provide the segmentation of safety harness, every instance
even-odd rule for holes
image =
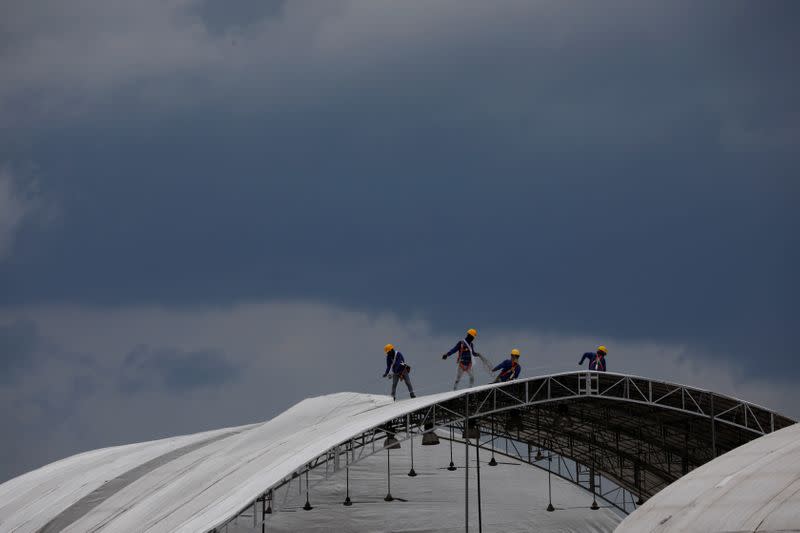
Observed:
[[[459,366],[464,370],[469,370],[472,365],[472,360],[475,356],[472,348],[469,342],[465,339],[459,342],[462,345],[467,347],[464,351],[460,345],[459,349],[459,353],[458,362]],[[471,357],[469,364],[464,364],[462,361],[462,354],[467,351],[469,351]]]
[[[404,381],[405,379],[405,373],[410,370],[410,366],[406,363],[402,362],[403,367],[399,373],[400,379]],[[398,352],[395,348],[393,358],[390,366],[390,370],[394,373],[394,367]]]
[[[511,366],[508,370],[502,371],[500,372],[499,377],[502,378],[509,377],[513,376],[514,371],[516,366],[519,366],[518,363],[512,360],[511,362]]]
[[[595,370],[601,370],[600,365],[602,361],[604,364],[604,354],[595,353],[595,357],[593,362],[595,367]]]

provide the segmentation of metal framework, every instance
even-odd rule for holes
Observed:
[[[584,371],[529,378],[477,389],[466,389],[459,396],[413,409],[331,447],[306,465],[264,491],[236,516],[210,531],[222,531],[226,523],[252,514],[254,527],[260,522],[263,530],[267,515],[287,505],[297,496],[306,495],[306,509],[310,509],[309,492],[313,485],[376,453],[389,449],[393,444],[441,430],[457,430],[467,444],[498,453],[538,466],[581,486],[626,513],[689,471],[732,449],[763,435],[795,423],[792,419],[751,403],[693,387],[624,374]],[[513,453],[498,451],[498,443],[512,444]],[[527,461],[517,444],[527,448]],[[531,458],[531,449],[537,449],[536,459]],[[556,461],[557,471],[552,468],[553,457]]]

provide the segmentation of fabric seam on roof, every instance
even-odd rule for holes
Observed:
[[[62,511],[36,532],[38,533],[58,533],[82,518],[99,505],[132,483],[161,466],[202,447],[241,432],[243,430],[237,430],[214,436],[199,442],[193,443],[171,451],[150,460],[109,480],[99,487]]]

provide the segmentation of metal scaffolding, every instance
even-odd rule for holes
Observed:
[[[589,490],[595,495],[626,514],[684,474],[722,454],[756,438],[795,423],[791,419],[745,401],[688,386],[623,374],[584,371],[529,378],[477,389],[467,389],[459,396],[420,407],[416,403],[400,416],[389,419],[330,448],[308,464],[262,492],[236,516],[252,515],[255,524],[260,514],[262,532],[269,513],[279,510],[305,490],[307,506],[314,485],[379,452],[387,451],[387,469],[390,461],[388,449],[396,444],[442,430],[438,437],[451,441],[464,442],[467,448],[482,449],[506,456],[538,467]],[[235,516],[210,531],[222,531]],[[536,458],[530,458],[533,446],[537,449]],[[503,443],[506,451],[501,452],[497,443]]]

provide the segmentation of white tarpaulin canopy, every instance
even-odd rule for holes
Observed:
[[[397,416],[460,395],[464,391],[443,393],[394,403],[389,397],[354,393],[341,393],[305,400],[273,419],[263,423],[92,451],[55,462],[0,485],[0,530],[11,532],[66,531],[83,533],[88,531],[189,532],[207,531],[232,518],[267,488],[279,482],[331,447]]]
[[[393,403],[389,397],[354,393],[341,393],[305,400],[268,422],[88,452],[53,463],[0,485],[0,532],[174,531],[201,532],[224,526],[247,510],[254,512],[258,499],[295,485],[294,493],[324,464],[326,483],[340,477],[343,457],[356,461],[370,457],[366,446],[399,430],[402,439],[434,430],[434,421],[442,427],[480,418],[492,412],[507,413],[504,424],[513,425],[522,441],[555,444],[589,465],[600,450],[612,459],[603,464],[622,465],[603,471],[622,482],[627,490],[658,490],[678,477],[674,468],[672,478],[654,467],[641,480],[632,464],[637,460],[649,464],[648,455],[637,455],[642,446],[662,442],[666,453],[677,437],[661,426],[660,440],[652,441],[639,428],[650,419],[687,422],[697,419],[713,422],[694,425],[693,448],[686,450],[683,467],[705,462],[714,443],[716,449],[735,448],[758,435],[794,423],[790,419],[740,400],[685,386],[612,373],[574,372],[437,394]],[[770,454],[752,473],[747,465],[713,473],[722,488],[738,481],[753,492],[750,496],[729,490],[745,504],[730,503],[731,513],[708,504],[713,513],[737,524],[752,522],[733,519],[746,508],[766,520],[762,524],[793,524],[794,514],[784,512],[783,500],[796,503],[796,496],[771,483],[781,479],[791,488],[793,481],[784,472],[797,473],[797,451],[784,442],[786,431],[776,431],[765,446],[762,438],[728,456]],[[599,431],[626,431],[624,440],[617,437],[615,444],[596,451],[582,433],[562,431],[563,427],[579,427],[582,422]],[[693,493],[687,489],[668,500],[653,498],[667,509],[677,509],[678,503],[698,507],[705,493]],[[682,523],[690,513],[657,512],[661,525]],[[551,417],[539,436],[538,414],[540,410]],[[597,416],[597,406],[602,406],[613,419]],[[690,525],[709,524],[698,517]],[[326,478],[333,463],[334,479]],[[511,494],[497,505],[513,501]],[[355,447],[365,454],[355,458]],[[496,418],[490,418],[492,435]],[[634,527],[624,531],[648,531]],[[533,484],[524,490],[537,490]]]
[[[748,532],[769,533],[800,532],[800,424],[796,424],[757,439],[737,448],[694,470],[657,494],[623,521],[615,533],[720,532]]]

